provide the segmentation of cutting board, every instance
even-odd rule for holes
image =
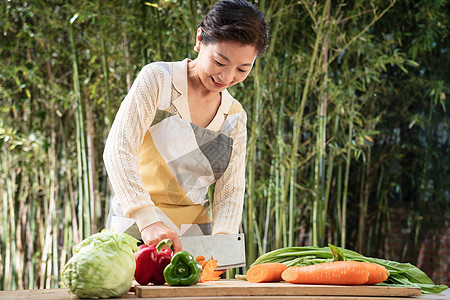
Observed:
[[[422,291],[418,288],[412,288],[365,285],[355,286],[317,285],[290,284],[285,282],[267,283],[250,283],[246,281],[233,279],[223,279],[215,281],[202,283],[192,286],[168,286],[167,284],[162,286],[155,286],[151,285],[145,286],[136,286],[136,295],[143,298],[147,297],[158,298],[193,297],[234,296],[343,296],[386,297],[405,297],[420,296]]]

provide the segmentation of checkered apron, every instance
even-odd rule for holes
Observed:
[[[212,230],[210,202],[207,197],[208,189],[218,178],[222,176],[229,164],[233,146],[233,140],[230,135],[236,124],[239,117],[239,113],[242,108],[236,100],[229,111],[236,112],[227,116],[220,132],[216,132],[193,124],[168,111],[171,103],[171,77],[169,68],[166,63],[161,63],[165,76],[165,85],[160,95],[159,105],[152,124],[144,136],[144,140],[138,154],[139,170],[145,187],[151,196],[157,215],[164,224],[177,231],[179,236],[196,235],[210,235]],[[125,232],[140,239],[140,233],[134,220],[124,217],[119,202],[113,199],[111,214],[111,227],[117,232]]]

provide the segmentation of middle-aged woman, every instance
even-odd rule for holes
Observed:
[[[252,68],[256,58],[264,53],[268,45],[268,29],[263,14],[251,4],[242,0],[221,0],[214,4],[199,24],[194,49],[198,54],[197,58],[174,62],[154,62],[143,67],[121,105],[116,116],[105,146],[104,160],[114,193],[107,225],[117,232],[126,232],[142,240],[148,245],[155,244],[166,238],[172,239],[175,252],[183,249],[178,236],[190,235],[227,234],[238,233],[242,217],[245,183],[246,114],[240,103],[228,93],[227,88],[245,80]],[[215,182],[212,212],[206,195],[209,188]]]

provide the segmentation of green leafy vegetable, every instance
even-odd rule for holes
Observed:
[[[449,287],[445,285],[436,285],[425,273],[415,266],[409,263],[402,263],[378,258],[366,257],[356,252],[335,246],[330,244],[329,247],[289,247],[277,249],[262,255],[256,259],[252,266],[257,264],[273,262],[280,262],[290,266],[302,266],[331,261],[336,260],[350,260],[376,263],[383,266],[389,271],[390,275],[387,281],[378,285],[383,285],[409,287],[419,287],[423,293],[440,293]]]
[[[334,260],[337,261],[343,261],[345,260],[345,256],[343,254],[339,249],[339,248],[331,244],[329,244],[330,250],[332,252]]]
[[[74,247],[74,254],[62,269],[61,279],[69,292],[74,294],[80,298],[102,298],[119,297],[128,292],[131,286],[136,266],[133,252],[138,249],[137,244],[138,240],[124,233],[115,233],[109,230],[105,230],[87,238]]]

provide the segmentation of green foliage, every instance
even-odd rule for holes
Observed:
[[[391,1],[270,1],[254,1],[264,12],[270,25],[270,46],[267,53],[258,59],[252,72],[245,82],[232,88],[230,92],[243,104],[248,114],[247,186],[242,226],[246,235],[248,263],[253,262],[258,255],[281,247],[308,244],[320,246],[332,243],[372,256],[417,261],[420,237],[425,233],[438,240],[443,228],[449,228],[449,117],[448,113],[449,77],[448,1]],[[197,24],[203,13],[213,1],[86,1],[7,1],[0,9],[0,153],[1,157],[0,210],[0,289],[47,288],[60,286],[60,269],[70,257],[73,246],[90,234],[102,230],[108,212],[111,193],[102,160],[103,147],[115,114],[139,70],[147,63],[160,60],[172,61],[196,57],[193,49]],[[391,214],[399,211],[408,215],[405,226],[409,231],[402,258],[394,258],[389,246]],[[408,255],[412,243],[413,255]]]

